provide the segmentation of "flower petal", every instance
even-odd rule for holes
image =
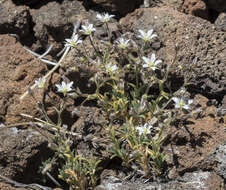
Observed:
[[[83,30],[86,30],[87,28],[87,26],[83,25],[81,26]]]
[[[153,36],[152,34],[150,38],[152,39],[158,36],[155,34],[153,34]]]
[[[103,18],[101,14],[97,14],[96,17],[97,19],[102,20],[102,18]]]
[[[140,34],[141,34],[141,38],[143,38],[146,34],[143,30],[139,30]]]
[[[149,63],[151,60],[148,58],[144,56],[142,58],[146,64],[150,64]]]
[[[70,39],[65,39],[66,42],[71,43],[73,41]]]
[[[179,98],[175,97],[173,97],[172,100],[177,104],[179,104],[180,100]]]
[[[163,60],[156,60],[155,63],[155,65],[157,65],[163,62],[161,61]]]
[[[180,108],[180,105],[179,104],[175,104],[175,108]]]
[[[193,100],[189,99],[191,100],[188,100],[188,103],[189,105],[193,103]]]
[[[154,71],[158,68],[154,66],[153,66],[150,68]]]
[[[143,68],[148,68],[149,66],[149,64],[143,64]]]
[[[73,81],[72,81],[68,84],[66,84],[70,87],[72,87],[73,83]]]
[[[154,63],[156,58],[155,54],[153,53],[150,60],[153,64]]]
[[[150,38],[153,32],[153,29],[150,29],[147,33],[147,34]]]
[[[186,104],[181,107],[187,110],[190,109],[189,105]]]

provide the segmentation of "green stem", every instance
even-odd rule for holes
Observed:
[[[139,81],[138,76],[138,72],[137,65],[135,65],[135,70],[136,74],[135,72],[136,76],[136,92],[137,98],[139,96],[138,91],[139,86],[139,82],[138,79]]]
[[[108,34],[109,41],[110,43],[111,38],[111,34],[107,21],[106,24],[105,22]]]
[[[146,47],[146,42],[144,40],[144,44],[143,42],[141,49],[142,52],[141,52],[144,56],[145,45]]]
[[[97,55],[102,61],[103,63],[103,59],[101,55],[99,50],[98,50],[94,44],[93,40],[91,36],[92,35],[89,35],[89,39],[91,44],[95,51]]]

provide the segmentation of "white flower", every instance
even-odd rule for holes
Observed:
[[[110,15],[107,13],[106,13],[102,15],[101,14],[97,14],[96,18],[102,22],[105,23],[109,22],[111,18],[112,18],[116,15]]]
[[[57,90],[59,92],[63,93],[64,95],[68,94],[66,93],[72,90],[71,86],[72,88],[73,82],[67,83],[64,82],[64,80],[61,84],[60,86],[60,84],[56,84]]]
[[[154,38],[158,36],[155,34],[153,34],[153,29],[151,29],[147,32],[142,31],[144,30],[139,30],[140,34],[140,35],[137,36],[142,39],[146,42],[150,41],[149,42]]]
[[[86,25],[82,25],[81,28],[82,26],[82,30],[79,30],[82,32],[86,35],[91,35],[92,31],[93,32],[97,30],[93,27],[93,24],[89,24],[87,21]]]
[[[68,47],[76,47],[77,45],[82,43],[82,40],[79,40],[78,34],[75,35],[71,38],[73,39],[66,39],[65,38],[66,42],[65,46]]]
[[[106,65],[105,64],[106,71],[109,72],[113,72],[117,70],[118,69],[117,65],[110,63]]]
[[[161,60],[157,60],[155,54],[152,54],[151,58],[148,58],[144,56],[142,58],[145,63],[144,65],[143,63],[143,68],[147,68],[150,67],[153,71],[157,69],[157,65],[163,62]]]
[[[139,135],[146,134],[144,135],[149,134],[151,133],[150,129],[152,128],[152,125],[150,125],[147,123],[146,123],[142,126],[140,126],[136,127],[136,129]]]
[[[6,127],[6,125],[2,123],[0,123],[0,129],[2,127]]]
[[[129,41],[131,40],[125,40],[122,38],[121,38],[117,41],[115,42],[119,44],[118,45],[120,48],[125,49],[129,46]]]
[[[174,97],[172,99],[175,103],[175,108],[182,108],[187,110],[190,109],[190,106],[193,102],[193,100],[191,100],[185,101],[185,98],[184,97],[180,98]]]
[[[44,78],[40,78],[37,80],[35,80],[35,84],[39,87],[37,88],[44,88],[45,86],[46,79]]]

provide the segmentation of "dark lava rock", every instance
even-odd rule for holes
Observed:
[[[226,1],[224,0],[207,0],[205,1],[208,7],[218,12],[222,12],[226,11]]]
[[[49,4],[43,6],[39,9],[35,9],[31,10],[31,14],[35,25],[33,29],[35,34],[34,34],[39,44],[40,42],[41,47],[46,48],[50,45],[54,45],[55,50],[61,48],[62,48],[62,44],[65,40],[65,38],[69,38],[73,31],[73,24],[74,24],[71,20],[72,16],[77,16],[81,13],[82,7],[80,2],[76,1],[66,1],[65,0],[63,4],[60,4],[55,1],[51,2],[47,3]],[[62,43],[61,44],[61,45],[57,43],[58,42]],[[76,23],[76,18],[75,21]]]
[[[36,132],[29,130],[19,130],[16,128],[8,128],[0,127],[0,140],[1,138],[0,145],[0,174],[6,177],[25,183],[40,182],[41,178],[40,174],[37,172],[41,164],[41,162],[46,160],[53,153],[48,149],[46,141]]]
[[[105,11],[112,12],[116,12],[122,14],[120,15],[125,15],[130,12],[131,12],[137,8],[143,3],[143,0],[132,0],[134,1],[128,0],[93,0],[88,2],[93,2],[101,7],[105,9]]]
[[[77,23],[78,20],[81,20],[83,25],[87,19],[91,23],[95,25],[96,29],[95,35],[99,36],[104,35],[107,31],[103,31],[103,27],[100,27],[96,17],[97,12],[92,10],[86,11],[86,10],[80,1],[74,1],[66,0],[61,3],[55,2],[56,1],[50,2],[43,6],[39,9],[31,9],[31,14],[35,25],[33,29],[35,34],[34,34],[37,41],[36,47],[46,49],[50,45],[54,45],[50,53],[54,56],[62,49],[66,38],[70,38],[72,34],[73,30],[73,25]],[[115,26],[110,30],[114,31]],[[112,26],[110,22],[109,27]]]
[[[226,32],[226,13],[221,13],[218,17],[215,22],[216,27],[221,30],[225,32]]]
[[[28,35],[30,31],[31,21],[31,17],[29,13],[28,7],[22,6],[15,6],[11,0],[9,0],[7,1],[0,2],[0,34],[7,34],[9,33],[16,34],[23,38],[24,37]]]
[[[192,15],[197,16],[201,18],[206,19],[208,20],[209,16],[209,12],[207,7],[204,1],[200,0],[185,0],[183,6],[183,8],[184,12]]]
[[[159,189],[169,190],[214,190],[212,189],[219,190],[223,190],[224,188],[223,183],[223,179],[218,176],[215,173],[198,171],[196,172],[186,173],[183,177],[179,178],[178,179],[167,183],[155,182],[150,183],[152,182],[145,183],[145,180],[141,181],[142,180],[138,180],[134,182],[129,182],[118,178],[113,176],[108,176],[102,181],[100,185],[95,188],[95,190],[148,190],[161,190]]]
[[[209,157],[206,162],[207,163],[210,165],[214,165],[215,166],[214,169],[217,174],[225,179],[226,179],[226,144],[225,144],[218,146],[215,150]]]
[[[39,3],[43,1],[44,0],[39,1],[41,0],[13,0],[14,3],[18,5],[23,5],[21,4],[28,5],[33,5],[39,2]]]
[[[0,182],[0,189],[5,190],[27,190],[27,188],[17,188],[12,186],[12,185],[2,182]]]
[[[53,49],[51,51],[53,55],[62,48],[64,43],[65,39],[71,37],[73,30],[73,25],[80,19],[85,21],[87,14],[85,9],[82,5],[82,2],[77,1],[64,0],[61,4],[56,1],[50,2],[43,6],[39,9],[31,9],[31,14],[35,25],[33,29],[35,34],[34,34],[37,40],[38,46],[46,49],[49,45],[53,45]]]
[[[168,7],[163,7],[159,8],[155,7],[156,8],[138,9],[124,18],[120,20],[120,23],[129,29],[133,30],[136,32],[140,29],[147,30],[153,28],[158,35],[159,41],[161,41],[162,47],[157,52],[158,58],[164,59],[164,63],[171,63],[175,56],[175,46],[178,46],[177,61],[178,71],[182,71],[181,76],[185,76],[193,83],[191,90],[196,92],[204,94],[208,97],[215,97],[220,96],[221,98],[225,94],[226,84],[226,34],[216,29],[214,25],[205,20],[190,15],[186,15]]]

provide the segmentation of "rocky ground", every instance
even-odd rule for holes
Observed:
[[[226,189],[226,81],[226,0],[177,0],[149,0],[144,2],[140,0],[82,0],[62,0],[58,1],[50,0],[41,1],[33,0],[0,0],[0,117],[0,123],[10,124],[24,121],[19,113],[26,113],[34,116],[38,116],[35,103],[29,96],[20,102],[19,98],[37,78],[44,75],[50,68],[25,50],[25,46],[38,53],[43,53],[50,45],[54,45],[48,58],[54,61],[59,58],[55,55],[63,48],[65,39],[71,36],[74,24],[80,18],[83,22],[87,19],[97,26],[96,37],[100,39],[104,34],[95,19],[97,11],[109,11],[116,15],[116,19],[110,25],[115,37],[119,37],[122,31],[137,33],[138,29],[145,29],[154,28],[159,37],[152,45],[154,52],[166,62],[171,62],[175,55],[175,47],[178,47],[178,67],[182,66],[181,71],[175,71],[175,75],[171,79],[175,90],[182,85],[183,76],[186,75],[192,83],[188,87],[188,91],[198,105],[204,109],[201,116],[180,128],[173,126],[164,131],[168,137],[164,145],[163,151],[167,154],[167,163],[169,168],[167,181],[144,182],[144,180],[133,178],[126,181],[118,170],[107,166],[101,174],[101,180],[95,190],[111,190],[176,189],[190,189],[221,190]],[[0,126],[0,175],[25,184],[36,183],[42,183],[41,176],[38,171],[41,162],[52,155],[47,142],[35,132],[25,127],[5,129]],[[103,119],[97,108],[87,106],[82,108],[83,112],[77,119],[70,114],[70,107],[64,114],[65,124],[73,127],[82,126],[87,122],[94,123],[94,126],[98,126],[98,121]],[[50,87],[48,94],[50,98],[46,99],[49,114],[54,117],[50,105],[59,103],[61,98]],[[0,179],[0,190],[14,190],[25,189],[14,187]],[[47,83],[54,84],[60,80],[60,69]],[[87,86],[82,77],[76,75],[75,84],[82,86]],[[70,64],[72,59],[69,55],[64,64]],[[87,148],[85,143],[81,145],[81,150]],[[37,90],[37,96],[41,99],[41,93]],[[95,128],[94,133],[98,133],[99,128]],[[72,77],[69,73],[68,78]]]

